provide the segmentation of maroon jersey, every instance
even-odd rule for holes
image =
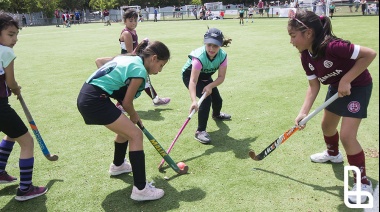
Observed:
[[[138,37],[135,30],[132,30],[132,31],[127,28],[124,28],[121,32],[122,35],[125,31],[131,32],[129,33],[132,35],[133,49],[134,50],[135,50],[138,44]],[[125,42],[120,41],[120,37],[119,40],[121,47],[121,54],[125,54],[128,53],[125,46]]]
[[[325,56],[318,59],[313,59],[307,49],[301,53],[301,61],[304,69],[309,80],[313,79],[317,77],[320,82],[325,85],[331,85],[335,87],[338,87],[340,79],[353,67],[356,61],[360,49],[360,45],[349,44],[341,40],[336,40],[329,43],[325,51]],[[351,83],[351,87],[357,87],[369,85],[373,81],[367,68],[355,79]]]

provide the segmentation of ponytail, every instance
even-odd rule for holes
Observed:
[[[313,53],[312,57],[315,59],[325,56],[325,50],[329,43],[335,40],[343,40],[338,38],[334,35],[332,30],[331,19],[326,16],[317,16],[314,12],[302,10],[297,9],[294,20],[299,20],[300,22],[305,24],[306,28],[313,30],[314,34],[314,39],[312,45],[312,53]],[[305,31],[304,29],[305,27],[300,28],[300,27],[297,21],[289,20],[288,27]],[[349,44],[349,41],[344,41]]]
[[[132,55],[136,55],[141,57],[144,58],[148,58],[149,56],[156,55],[158,60],[163,60],[168,61],[170,58],[170,52],[167,46],[161,42],[159,41],[155,41],[151,42],[150,43],[148,39],[145,39],[140,43],[138,45],[132,54]]]
[[[141,42],[139,43],[135,49],[131,54],[132,55],[140,55],[144,49],[148,46],[149,43],[149,39],[145,38],[147,39],[145,39]]]

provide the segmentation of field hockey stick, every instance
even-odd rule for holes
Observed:
[[[194,108],[182,126],[172,142],[167,152],[169,154],[174,145],[184,129],[190,120],[193,114],[194,116],[195,112],[195,110]],[[204,93],[197,103],[199,107],[203,101],[206,97],[206,93]],[[161,169],[165,161],[164,158],[159,165],[158,168],[159,169]]]
[[[58,160],[58,155],[51,155],[49,151],[43,140],[42,136],[40,134],[36,124],[35,123],[29,111],[23,98],[20,93],[20,95],[18,97],[19,100],[26,116],[31,128],[42,151],[46,158],[50,161],[54,161]]]
[[[169,165],[173,170],[179,174],[186,174],[188,170],[188,166],[186,166],[181,170],[173,160],[167,153],[156,139],[147,131],[145,127],[140,124],[140,122],[137,123],[138,126],[143,132],[153,146],[157,151],[164,159]]]
[[[149,88],[152,96],[153,102],[156,97],[153,92],[153,88],[152,87],[149,75],[147,75],[147,79]]]
[[[283,143],[291,136],[297,131],[300,129],[295,125],[290,129],[288,130],[279,137],[258,155],[257,156],[253,150],[249,150],[249,156],[254,160],[259,161],[263,159],[267,156],[273,151],[280,145]],[[312,118],[322,110],[325,108],[338,98],[338,93],[334,95],[321,105],[299,122],[300,126],[304,125]]]

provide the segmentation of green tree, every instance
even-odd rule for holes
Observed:
[[[114,8],[118,4],[117,0],[90,0],[89,5],[92,9],[99,10]]]
[[[0,10],[8,10],[6,9],[10,8],[11,4],[11,1],[9,0],[0,0]]]
[[[202,1],[200,0],[192,0],[191,3],[193,5],[202,5]]]
[[[58,0],[60,3],[58,5],[61,9],[70,10],[72,11],[76,9],[82,9],[86,3],[86,0]]]
[[[36,1],[38,9],[43,13],[45,18],[52,18],[54,15],[54,11],[57,7],[60,1],[61,0],[30,0],[32,1]]]

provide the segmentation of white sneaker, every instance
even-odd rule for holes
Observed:
[[[156,188],[151,184],[154,182],[149,183],[147,182],[145,187],[143,190],[139,190],[136,186],[133,186],[132,194],[131,194],[130,198],[137,201],[154,200],[160,199],[160,198],[164,196],[164,192],[162,189]]]
[[[110,166],[109,170],[109,174],[114,176],[116,175],[120,175],[120,174],[132,172],[132,168],[130,163],[125,159],[124,163],[122,165],[118,166],[117,166],[112,163]]]
[[[313,162],[320,163],[324,163],[328,161],[331,161],[333,163],[342,163],[343,161],[343,157],[340,151],[339,152],[337,156],[330,156],[327,151],[326,149],[325,151],[321,153],[317,153],[310,156],[311,161]]]
[[[366,191],[370,193],[371,195],[373,192],[372,184],[370,180],[368,180],[370,184],[369,185],[365,184],[361,184],[361,191]],[[348,195],[349,201],[354,204],[358,203],[357,202],[357,195]],[[360,198],[361,203],[365,203],[367,199],[367,196],[365,195],[360,195],[361,200]],[[357,191],[357,187],[356,182],[351,190],[352,191]]]

